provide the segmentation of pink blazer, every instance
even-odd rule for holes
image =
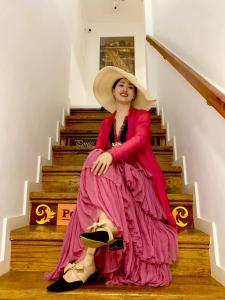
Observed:
[[[113,113],[111,117],[107,118],[102,122],[96,143],[95,147],[111,153],[114,161],[116,161],[123,157],[133,158],[136,160],[153,175],[153,178],[157,193],[162,205],[168,219],[169,224],[176,227],[176,223],[174,218],[171,212],[168,199],[166,192],[166,184],[164,176],[152,151],[150,144],[151,135],[150,126],[150,113],[144,110],[140,110],[132,108],[130,108],[128,116],[128,129],[126,137],[127,141],[120,145],[110,149],[110,145],[109,136],[112,123],[116,112]]]

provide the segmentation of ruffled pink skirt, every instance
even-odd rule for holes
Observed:
[[[99,215],[103,212],[107,215],[117,228],[118,232],[117,236],[122,236],[124,241],[124,249],[111,251],[106,246],[99,248],[95,256],[95,263],[100,273],[105,279],[107,284],[128,284],[156,286],[168,286],[172,278],[169,264],[176,260],[178,250],[177,233],[175,229],[166,223],[166,217],[155,191],[151,174],[147,171],[138,163],[130,164],[122,160],[111,165],[105,175],[95,176],[91,171],[92,164],[96,159],[98,155],[103,151],[95,148],[89,155],[84,164],[81,174],[79,195],[76,209],[73,214],[65,235],[63,247],[58,265],[52,273],[45,274],[46,279],[57,279],[62,275],[64,267],[70,262],[78,260],[84,251],[84,247],[79,238],[80,234],[86,231],[89,226],[98,219]]]

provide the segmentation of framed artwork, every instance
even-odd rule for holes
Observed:
[[[106,66],[115,66],[133,74],[135,74],[135,66],[134,37],[100,37],[100,69]]]

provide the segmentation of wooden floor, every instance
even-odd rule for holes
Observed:
[[[106,286],[102,283],[92,283],[74,291],[63,293],[51,293],[47,292],[46,287],[49,283],[43,280],[43,272],[12,272],[12,271],[0,277],[0,299],[23,299],[25,300],[30,299],[34,300],[39,299],[47,299],[84,300],[131,300],[163,299],[190,300],[199,299],[203,300],[212,299],[225,299],[225,287],[221,286],[220,284],[210,277],[194,277],[174,276],[173,280],[170,286],[165,288],[157,288],[129,286]]]

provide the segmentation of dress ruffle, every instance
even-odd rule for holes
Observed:
[[[166,216],[156,194],[152,175],[139,164],[135,162],[131,164],[124,160],[112,163],[105,175],[96,176],[91,172],[91,168],[98,155],[103,151],[95,148],[89,155],[82,169],[80,181],[80,187],[76,211],[73,214],[65,236],[64,243],[59,263],[54,272],[46,274],[46,279],[57,279],[62,273],[64,268],[68,263],[79,259],[84,249],[83,245],[79,239],[79,235],[87,230],[90,225],[97,220],[99,215],[104,211],[118,229],[117,236],[122,236],[124,241],[124,249],[110,252],[107,246],[99,248],[95,256],[96,265],[100,272],[106,280],[106,284],[130,284],[156,286],[167,286],[171,280],[171,274],[169,264],[176,260],[177,254],[177,234],[175,229],[167,223]]]

